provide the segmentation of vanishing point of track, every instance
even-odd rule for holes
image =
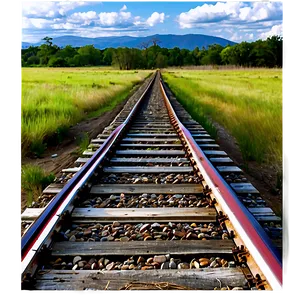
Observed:
[[[22,237],[22,289],[50,290],[55,289],[68,290],[171,289],[222,289],[227,290],[280,289],[282,284],[281,241],[281,221],[260,196],[259,192],[247,179],[242,172],[197,122],[193,120],[172,95],[161,79],[160,73],[156,72],[143,84],[138,99],[129,101],[111,124],[97,138],[92,140],[90,146],[76,162],[76,167],[62,170],[62,176],[45,189],[38,205],[27,209],[22,215],[23,224],[27,226]]]

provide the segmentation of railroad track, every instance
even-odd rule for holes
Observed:
[[[22,289],[58,290],[178,289],[230,289],[280,289],[282,282],[282,273],[280,247],[274,245],[281,245],[281,221],[267,205],[255,188],[248,182],[241,169],[233,165],[232,161],[199,124],[184,110],[161,80],[160,73],[151,77],[138,101],[129,101],[109,127],[90,143],[89,147],[75,163],[75,167],[63,170],[63,174],[56,182],[45,189],[41,197],[44,207],[28,208],[22,215],[23,224],[27,224],[22,240]]]

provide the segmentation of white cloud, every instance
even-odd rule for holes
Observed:
[[[122,11],[127,10],[127,6],[126,5],[122,5],[124,6],[119,10]]]
[[[68,17],[67,20],[68,22],[73,23],[79,23],[83,25],[90,25],[91,22],[98,19],[99,17],[95,11],[90,11],[80,13],[82,12],[75,13]]]
[[[51,28],[56,29],[64,29],[69,30],[78,28],[78,25],[67,22],[65,23],[60,23],[51,25]]]
[[[163,23],[164,22],[165,14],[163,13],[154,12],[146,21],[146,25],[147,24],[151,27],[152,27],[157,24],[159,23]]]
[[[188,28],[201,27],[207,23],[213,23],[220,22],[226,24],[240,24],[244,22],[253,22],[273,20],[277,20],[282,19],[282,3],[278,2],[255,2],[246,4],[242,2],[218,2],[215,4],[205,4],[197,7],[186,12],[182,12],[178,17],[178,22],[181,28]]]
[[[109,13],[104,12],[100,13],[98,23],[99,21],[99,25],[106,26],[118,26],[122,25],[127,24],[130,22],[131,18],[131,13],[129,12],[125,12],[121,11],[123,12],[107,12]]]
[[[270,20],[275,19],[282,18],[282,3],[278,2],[254,2],[252,7],[244,7],[240,9],[239,18],[244,21],[257,21]]]
[[[197,7],[186,12],[181,13],[178,18],[178,21],[181,28],[189,28],[196,27],[203,23],[211,22],[215,22],[226,19],[230,16],[237,17],[239,10],[242,4],[238,2],[229,2],[223,3],[219,2],[214,5],[212,4],[205,4],[201,6],[197,6]]]
[[[41,18],[31,18],[23,17],[22,20],[22,28],[25,29],[43,29],[47,28],[52,24],[55,22],[52,20],[45,19]]]
[[[274,25],[269,31],[261,33],[259,37],[262,39],[267,39],[267,38],[272,36],[275,35],[282,36],[282,30],[283,32],[282,25],[283,24],[278,24],[280,25]]]
[[[54,1],[24,1],[22,6],[22,10],[23,16],[27,17],[46,18],[61,17],[65,16],[68,11],[72,10],[77,7],[82,6],[87,4],[87,2],[81,1],[76,2],[72,1],[60,1],[62,2]]]

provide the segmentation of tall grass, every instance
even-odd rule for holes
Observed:
[[[34,200],[35,200],[39,197],[42,192],[42,190],[54,180],[55,176],[52,174],[46,174],[44,170],[40,167],[35,165],[31,165],[30,164],[22,166],[21,175],[21,185],[22,189],[26,192],[27,200],[27,206],[30,206]]]
[[[179,101],[194,115],[205,115],[211,118],[226,128],[237,140],[245,161],[255,160],[260,163],[264,162],[271,163],[281,163],[282,159],[282,74],[281,70],[253,69],[249,70],[224,70],[206,71],[176,70],[176,72],[167,69],[163,74],[163,78],[175,94]]]
[[[40,68],[22,68],[22,128],[21,132],[22,140],[22,153],[25,154],[29,151],[39,155],[43,152],[46,146],[45,144],[49,138],[55,135],[59,138],[71,124],[72,125],[89,116],[97,116],[107,110],[111,109],[116,105],[127,97],[133,86],[141,82],[145,77],[149,75],[150,71],[122,71],[106,70],[98,68],[54,69]]]

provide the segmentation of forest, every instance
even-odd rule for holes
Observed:
[[[43,39],[44,43],[39,46],[30,46],[29,48],[21,50],[21,59],[22,67],[76,67],[99,66],[113,66],[121,70],[142,69],[150,69],[172,67],[212,65],[230,65],[248,67],[268,67],[266,68],[282,67],[283,38],[279,36],[273,36],[263,40],[259,40],[252,42],[243,42],[230,46],[223,46],[216,44],[200,49],[197,47],[192,51],[175,47],[171,49],[159,47],[159,40],[153,39],[137,48],[107,48],[102,50],[96,48],[92,45],[88,45],[80,47],[73,47],[70,45],[61,48],[54,44],[51,37],[46,37]]]

